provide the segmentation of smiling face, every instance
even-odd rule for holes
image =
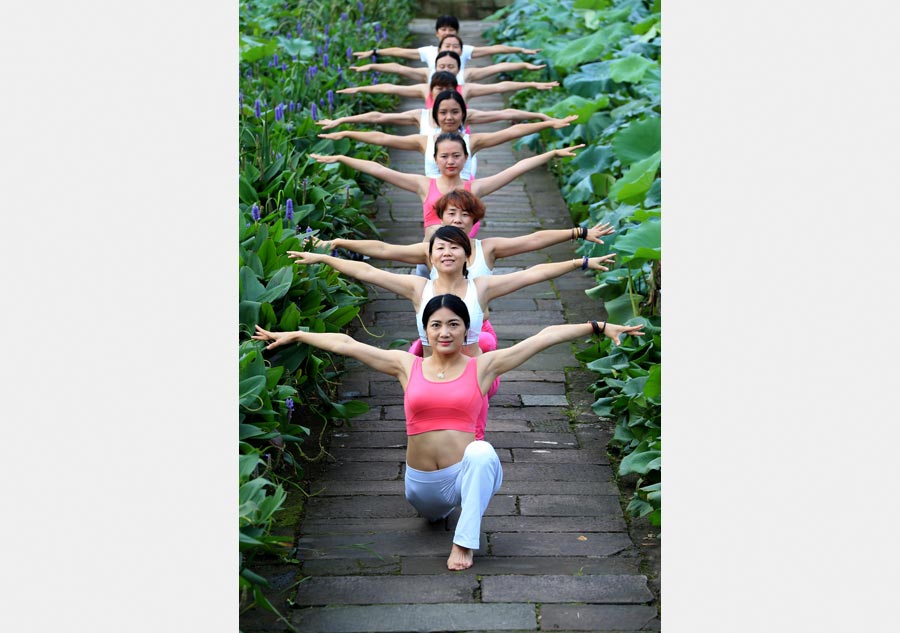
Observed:
[[[444,140],[436,144],[435,159],[436,163],[442,175],[449,177],[453,177],[457,176],[465,163],[467,157],[463,143],[453,140]]]
[[[460,244],[438,238],[435,238],[431,247],[430,255],[432,267],[440,271],[448,273],[461,273],[463,266],[466,262],[467,256],[464,249]]]
[[[437,106],[437,123],[443,132],[458,132],[463,123],[462,110],[458,102],[452,99],[445,99]]]
[[[461,348],[465,339],[466,329],[463,318],[458,315],[449,308],[441,307],[432,313],[427,321],[426,332],[429,344],[435,352],[454,352]]]
[[[449,203],[442,214],[442,223],[446,226],[456,226],[468,234],[473,227],[475,220],[471,213],[451,203]]]

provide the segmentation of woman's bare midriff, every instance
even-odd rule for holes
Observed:
[[[433,471],[446,468],[461,461],[466,447],[474,440],[474,434],[455,430],[437,430],[409,436],[406,457],[407,464],[411,467],[423,471]]]

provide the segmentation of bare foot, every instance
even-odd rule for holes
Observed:
[[[473,550],[458,545],[454,543],[452,546],[451,553],[448,559],[447,564],[449,570],[463,570],[473,566]]]

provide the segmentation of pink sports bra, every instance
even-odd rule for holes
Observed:
[[[438,383],[425,378],[422,369],[423,358],[416,356],[413,361],[413,365],[404,396],[404,405],[407,429],[407,435],[414,435],[436,430],[455,430],[471,433],[475,432],[476,421],[481,411],[484,398],[478,383],[476,358],[470,358],[463,372],[458,378]]]

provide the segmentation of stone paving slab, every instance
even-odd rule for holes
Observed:
[[[400,468],[398,464],[387,462],[339,462],[328,466],[328,474],[329,478],[337,480],[352,480],[356,479],[365,480],[370,480],[374,479],[387,480],[398,479],[400,476]]]
[[[524,575],[485,576],[481,584],[483,602],[520,602],[561,603],[575,602],[613,604],[640,604],[652,600],[653,596],[647,587],[646,577],[639,575],[593,575],[583,576],[561,575],[544,575],[539,577]]]
[[[655,607],[634,605],[574,605],[548,604],[541,608],[541,630],[598,631],[626,631],[659,630]]]
[[[402,495],[404,491],[404,481],[398,480],[346,480],[342,481],[326,480],[317,480],[312,486],[311,492],[319,497],[332,496],[344,496],[352,494],[359,495],[382,495],[391,494]]]
[[[573,433],[541,433],[537,432],[527,433],[519,433],[493,432],[491,436],[491,444],[498,448],[572,448],[577,446],[577,440]],[[494,407],[490,407],[488,415],[488,424],[490,424],[490,412]]]
[[[305,633],[387,633],[415,631],[422,632],[465,631],[487,631],[536,630],[537,613],[534,605],[524,604],[436,604],[432,605],[387,605],[349,606],[328,608],[314,607],[297,611],[291,618],[292,624]]]
[[[591,464],[610,464],[607,454],[599,449],[559,449],[543,448],[539,449],[513,448],[511,452],[511,461],[519,463],[568,463]]]
[[[622,532],[626,530],[626,524],[620,513],[616,515],[581,517],[507,516],[485,517],[482,523],[482,529],[488,533],[505,532],[515,532],[519,533],[532,532],[576,532],[580,533],[599,532]]]
[[[321,535],[332,534],[372,534],[381,532],[390,534],[400,532],[445,532],[443,524],[431,524],[417,516],[413,518],[343,518],[338,521],[330,518],[307,518],[303,523],[303,534],[317,534]]]
[[[299,586],[294,603],[303,606],[337,604],[401,604],[409,601],[410,596],[415,596],[416,604],[451,603],[474,603],[474,595],[479,583],[473,576],[449,575],[445,573],[438,575],[426,575],[413,577],[395,576],[349,576],[309,578]],[[620,578],[620,576],[609,576],[608,578]]]
[[[610,556],[632,546],[631,540],[627,533],[616,532],[612,533],[517,533],[495,532],[490,535],[491,553],[497,556],[527,555],[594,556]]]
[[[368,559],[349,558],[345,559],[324,559],[312,560],[306,559],[302,561],[302,571],[305,576],[338,576],[351,574],[358,575],[374,575],[397,574],[401,573],[401,564],[400,557],[395,555],[381,559],[374,558]]]
[[[479,558],[477,564],[457,574],[486,576],[495,574],[546,575],[572,575],[637,574],[639,565],[637,559],[620,558],[554,557],[548,556],[512,557],[487,556]],[[407,575],[419,575],[440,574],[446,570],[445,561],[430,557],[411,557],[403,556],[400,561],[400,573]]]
[[[369,517],[374,518],[400,518],[417,516],[417,511],[408,503],[403,495],[377,496],[363,495],[361,496],[350,496],[316,497],[310,500],[307,509],[308,516],[315,518],[332,518],[336,519]],[[516,513],[516,496],[504,495],[500,492],[493,497],[485,515],[489,516],[506,515]]]
[[[612,472],[609,466],[588,464],[553,464],[515,463],[504,465],[504,481],[511,480],[576,482],[595,481],[605,481],[612,480]]]
[[[591,481],[573,482],[513,480],[504,479],[501,490],[504,494],[527,495],[554,495],[558,494],[577,495],[618,495],[618,489],[614,482],[610,481],[600,482]]]
[[[530,496],[524,495],[519,497],[519,506],[522,516],[552,516],[556,517],[569,516],[604,516],[621,510],[618,495],[600,496],[550,495]]]
[[[374,558],[386,559],[400,553],[406,555],[442,557],[445,561],[451,550],[452,534],[441,528],[417,533],[403,533],[391,534],[385,533],[333,535],[307,535],[300,538],[298,546],[305,557],[311,560],[322,559],[345,559],[349,558],[368,559]],[[486,551],[486,538],[482,533],[480,551]],[[419,519],[423,524],[425,519]]]

